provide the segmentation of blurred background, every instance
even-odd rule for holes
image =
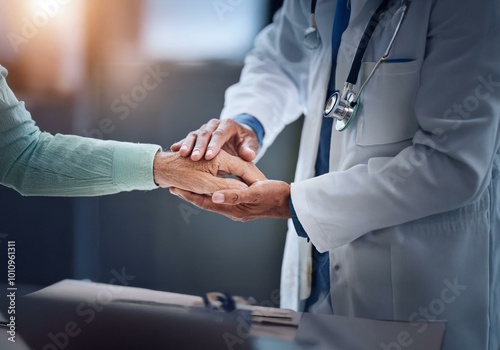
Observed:
[[[96,138],[159,144],[166,148],[209,119],[218,116],[222,108],[225,88],[238,81],[244,56],[250,49],[255,36],[271,19],[282,2],[271,0],[105,0],[0,0],[0,63],[9,70],[8,82],[20,100],[24,100],[40,128],[51,133],[69,133]],[[17,282],[39,288],[68,278],[110,282],[115,270],[134,277],[130,285],[160,290],[199,295],[211,291],[225,291],[276,304],[286,227],[285,220],[263,220],[247,223],[238,223],[211,213],[203,212],[162,190],[126,193],[96,198],[37,198],[23,197],[12,190],[0,186],[0,256],[6,257],[6,240],[15,240],[17,251]],[[268,177],[290,182],[293,178],[301,120],[286,128],[258,165]],[[146,78],[156,86],[143,85]]]

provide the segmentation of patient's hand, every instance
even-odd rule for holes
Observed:
[[[237,221],[248,221],[261,218],[290,218],[289,197],[290,199],[290,185],[282,181],[267,180],[256,182],[247,188],[242,190],[236,189],[224,190],[214,193],[212,197],[198,194],[176,188],[171,188],[170,192],[195,205],[203,209],[218,213]]]
[[[195,162],[188,158],[181,157],[179,153],[167,152],[160,152],[155,156],[154,163],[154,178],[156,183],[161,187],[174,187],[198,194],[210,194],[225,189],[243,189],[258,181],[267,179],[253,163],[244,161],[240,158],[230,155],[222,150],[215,158],[209,161],[203,159]],[[226,174],[232,174],[242,179],[244,182],[233,179],[217,177]]]

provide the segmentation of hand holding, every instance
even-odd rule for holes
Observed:
[[[206,124],[202,126],[197,130],[191,132],[182,140],[172,145],[171,149],[174,153],[179,151],[182,157],[190,157],[194,162],[204,158],[210,160],[217,156],[221,149],[234,156],[237,156],[247,161],[254,161],[258,147],[258,142],[254,131],[230,119],[221,120],[217,119],[212,119]]]
[[[155,182],[161,187],[169,187],[174,186],[191,192],[205,194],[210,194],[222,189],[237,189],[248,188],[247,184],[252,184],[258,181],[265,179],[265,177],[253,163],[245,161],[237,157],[232,156],[222,150],[216,157],[211,160],[201,160],[197,162],[181,157],[179,153],[167,152],[159,152],[155,157],[153,168]],[[216,177],[223,174],[233,174],[241,178],[246,183],[233,179]]]
[[[218,213],[226,216],[236,221],[242,221],[244,222],[260,218],[290,218],[289,207],[290,189],[290,185],[285,182],[272,180],[265,180],[256,182],[246,189],[234,189],[215,192],[212,197],[204,195],[200,195],[187,191],[176,188],[171,188],[170,192],[195,205],[203,209]]]

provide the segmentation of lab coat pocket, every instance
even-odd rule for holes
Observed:
[[[418,60],[407,61],[403,60],[382,63],[369,82],[360,97],[360,105],[358,109],[358,113],[356,143],[361,146],[370,146],[394,143],[411,139],[419,128],[415,113],[415,102],[420,80],[420,69],[422,61]],[[359,81],[364,82],[376,64],[375,62],[364,62]]]

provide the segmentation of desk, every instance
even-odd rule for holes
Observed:
[[[16,312],[18,323],[17,332],[32,349],[40,350],[81,349],[178,349],[237,350],[326,349],[330,350],[341,349],[353,350],[384,349],[381,344],[387,344],[389,349],[395,349],[391,342],[395,344],[402,339],[408,343],[408,337],[400,335],[408,333],[416,327],[407,323],[366,320],[330,315],[303,314],[288,310],[239,305],[240,313],[206,312],[201,297],[136,288],[70,280],[66,280],[29,295],[20,300]],[[445,324],[433,322],[422,336],[411,339],[411,344],[403,349],[414,349],[439,350],[443,337]],[[30,349],[19,342],[15,350]],[[0,349],[11,349],[2,343]]]

